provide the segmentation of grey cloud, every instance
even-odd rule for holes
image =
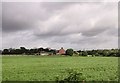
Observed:
[[[3,3],[2,9],[3,7],[2,14],[2,19],[3,17],[2,22],[3,27],[1,28],[3,28],[3,32],[12,32],[27,29],[25,28],[30,28],[31,27],[30,22],[30,21],[27,16],[28,12],[27,14],[26,10],[24,10],[24,7],[20,6],[21,3],[16,4],[18,3]]]
[[[3,15],[2,17],[3,32],[9,32],[21,30],[32,28],[36,28],[35,25],[37,21],[44,21],[48,19],[49,19],[49,17],[53,16],[57,10],[63,8],[68,5],[73,4],[71,3],[65,3],[49,2],[39,2],[41,3],[27,2],[28,3],[20,2],[13,3],[11,2],[4,2],[2,6],[2,15]],[[53,12],[54,10],[54,14]]]
[[[56,37],[68,35],[72,33],[64,32],[63,33],[63,29],[67,27],[68,25],[66,23],[62,23],[58,22],[59,23],[56,23],[52,25],[47,27],[46,31],[44,31],[44,28],[36,29],[37,31],[34,32],[34,35],[38,37],[48,38],[47,37],[49,38],[50,37],[58,36]]]
[[[104,28],[94,28],[96,29],[92,29],[88,31],[83,32],[82,34],[86,36],[95,36],[105,31],[106,30],[108,29]]]
[[[52,42],[57,42],[57,43],[70,43],[70,44],[77,44],[78,45],[81,44],[82,45],[82,44],[84,45],[84,44],[100,44],[106,41],[107,42],[108,40],[106,38],[103,37],[101,40],[100,36],[96,36],[96,37],[95,36],[94,37],[86,37],[82,35],[83,38],[81,38],[81,36],[78,36],[77,38],[73,38],[71,36],[68,35],[68,36],[61,36],[61,37],[57,38],[54,37],[51,39]],[[107,40],[107,41],[106,40]]]
[[[43,2],[41,5],[42,7],[46,9],[46,10],[51,12],[52,10],[52,12],[60,10],[67,6],[68,6],[72,4],[78,4],[75,2]]]
[[[2,6],[2,18],[3,32],[9,32],[22,30],[26,29],[35,28],[35,24],[38,20],[39,21],[47,20],[51,14],[51,12],[44,11],[46,10],[40,6],[42,5],[40,5],[41,3],[37,3],[31,2],[27,3],[21,2],[19,3],[18,1],[18,3],[4,2]]]
[[[106,32],[109,36],[113,36],[118,37],[118,28],[113,28],[115,29],[111,28],[106,31]]]
[[[0,2],[0,30],[2,27],[2,2]]]
[[[37,47],[41,46],[45,47],[49,46],[52,47],[57,48],[61,46],[64,46],[65,48],[72,47],[76,49],[89,48],[95,48],[98,44],[98,48],[101,47],[110,47],[110,45],[110,44],[114,44],[111,47],[116,47],[117,44],[115,44],[117,40],[116,41],[117,33],[116,23],[117,21],[117,13],[116,4],[108,3],[75,3],[67,2],[69,3],[63,2],[65,3],[53,2],[49,2],[33,3],[35,2],[29,3],[11,3],[7,2],[9,3],[3,3],[3,14],[2,18],[3,28],[4,41],[3,46],[5,47],[9,47],[13,45],[14,43],[14,47],[24,46],[29,47]],[[12,33],[7,33],[10,32],[14,32],[14,34]],[[107,42],[108,44],[104,43]],[[54,45],[51,44],[55,43],[54,44]]]
[[[37,36],[47,36],[45,37],[54,36],[59,36],[73,34],[77,33],[81,33],[86,36],[95,36],[99,34],[112,27],[113,28],[115,28],[115,23],[116,25],[115,20],[117,19],[116,16],[112,16],[114,15],[114,13],[109,11],[111,7],[111,6],[114,7],[115,5],[113,6],[112,4],[106,5],[100,3],[100,4],[95,3],[93,4],[83,4],[79,3],[81,4],[72,4],[71,8],[65,9],[65,7],[62,11],[61,9],[62,13],[55,14],[57,15],[55,16],[59,16],[58,21],[57,19],[54,23],[53,21],[53,25],[49,25],[48,23],[47,30],[46,32],[42,31],[41,32],[41,33],[38,32]],[[95,22],[93,27],[91,23],[90,24],[91,20],[90,19],[94,20]],[[116,12],[116,9],[115,11],[113,7],[111,10],[115,12]],[[49,21],[50,20],[46,21],[51,23],[51,20]],[[93,8],[89,8],[90,5]],[[80,10],[84,11],[82,12],[78,11]],[[94,7],[98,6],[97,7],[97,8]],[[83,9],[84,7],[85,9],[85,10]],[[89,14],[89,15],[87,14],[88,12]],[[85,11],[88,10],[90,11]],[[54,18],[53,16],[52,18]],[[44,25],[43,27],[45,27]],[[110,8],[109,7],[110,5]],[[62,21],[64,22],[61,22]]]

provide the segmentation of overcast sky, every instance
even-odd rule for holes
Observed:
[[[2,39],[2,47],[5,48],[18,48],[22,46],[25,46],[26,48],[43,47],[47,47],[59,49],[59,48],[64,47],[65,49],[70,48],[77,49],[75,50],[82,49],[80,50],[87,49],[100,49],[105,48],[103,49],[110,48],[117,48],[118,46],[118,24],[117,26],[118,20],[118,7],[117,2],[80,2],[51,2],[6,2],[2,3]]]

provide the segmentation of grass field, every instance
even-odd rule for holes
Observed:
[[[116,57],[74,57],[56,56],[3,56],[2,61],[3,61],[2,64],[3,71],[2,74],[2,80],[5,81],[40,81],[50,81],[50,80],[54,81],[56,76],[60,76],[64,77],[67,73],[65,73],[67,69],[73,69],[82,73],[82,74],[85,79],[85,80],[90,81],[94,80],[97,81],[103,81],[101,80],[107,81],[111,80],[113,81],[117,81],[118,79],[118,71],[117,73],[118,67],[118,58]]]

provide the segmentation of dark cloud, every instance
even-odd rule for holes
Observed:
[[[3,32],[12,32],[27,29],[25,28],[30,28],[31,27],[29,18],[27,17],[27,13],[29,15],[27,10],[24,10],[23,4],[21,7],[20,4],[22,3],[3,3],[2,8],[2,24]]]
[[[50,14],[49,12],[45,11],[45,9],[40,7],[40,4],[42,3],[27,2],[29,3],[21,2],[20,3],[18,2],[13,3],[11,2],[6,3],[8,2],[3,2],[2,9],[2,18],[3,32],[9,32],[22,30],[26,29],[35,28],[35,23],[38,21],[42,21],[48,19]]]
[[[20,2],[11,3],[13,2],[4,2],[2,7],[3,11],[2,9],[2,14],[3,16],[2,17],[3,32],[9,32],[22,30],[31,28],[35,28],[35,26],[36,22],[41,21],[43,21],[49,19],[50,16],[54,15],[53,12],[54,11],[63,8],[68,5],[72,3],[63,3],[51,2],[47,3],[49,2],[40,3],[32,2],[26,3],[22,2],[18,3]]]

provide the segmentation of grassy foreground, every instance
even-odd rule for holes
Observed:
[[[56,76],[62,76],[64,79],[64,76],[67,74],[65,73],[67,69],[73,69],[82,73],[83,77],[88,81],[94,81],[92,80],[99,81],[103,81],[101,80],[107,81],[111,80],[113,81],[117,81],[118,79],[118,58],[116,57],[74,57],[56,56],[3,56],[2,61],[3,61],[2,64],[2,80],[5,81],[51,81],[49,80],[54,81]]]

